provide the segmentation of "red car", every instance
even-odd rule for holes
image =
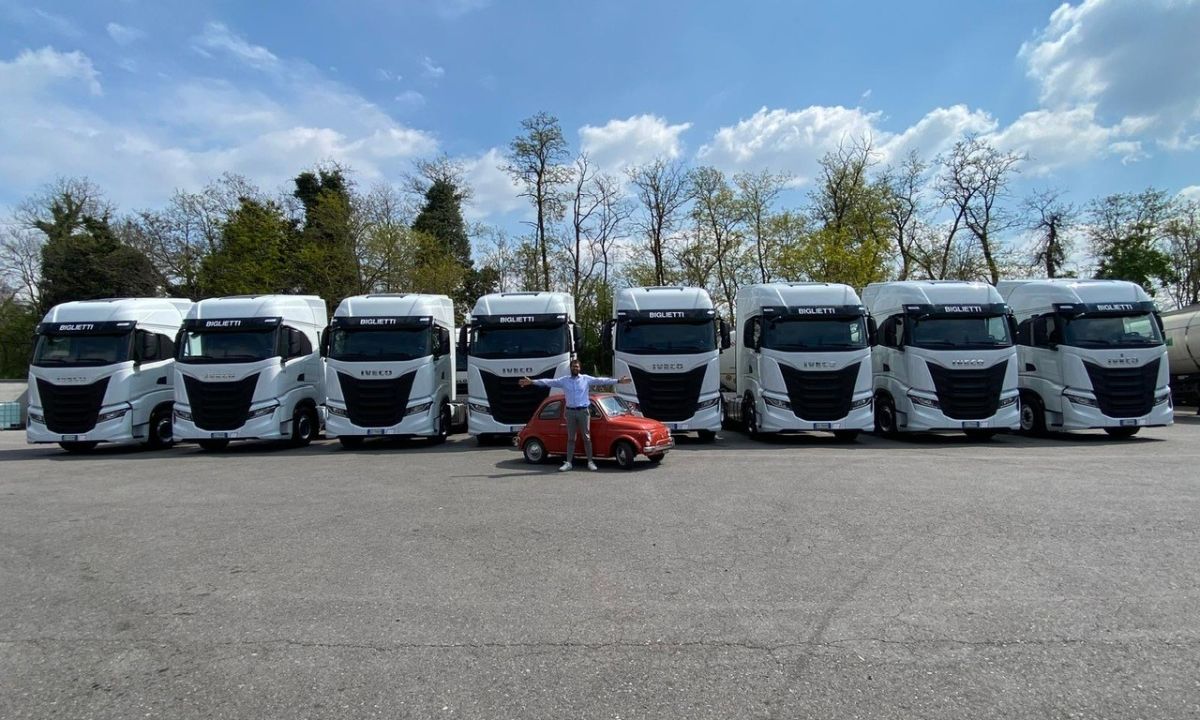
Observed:
[[[644,455],[653,463],[661,462],[667,451],[675,445],[668,428],[661,422],[638,415],[623,401],[613,394],[592,394],[590,405],[591,419],[590,430],[594,456],[598,458],[614,458],[621,468],[631,469],[638,454]],[[549,396],[538,408],[530,421],[518,435],[514,444],[523,451],[525,460],[530,463],[543,463],[549,455],[566,455],[566,424],[564,416],[564,399],[562,395]],[[575,457],[585,457],[582,438],[576,437]]]

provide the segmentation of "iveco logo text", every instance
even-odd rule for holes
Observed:
[[[685,317],[685,313],[681,311],[648,311],[648,317],[652,319],[666,319],[683,318]]]
[[[952,360],[951,365],[960,367],[967,366],[981,366],[985,364],[985,359],[963,359],[961,360]]]
[[[979,305],[948,305],[943,308],[945,312],[952,313],[978,313],[983,312],[984,308]]]
[[[653,371],[678,370],[682,370],[684,367],[683,363],[651,363],[650,368]]]
[[[84,377],[62,377],[54,380],[55,383],[60,384],[66,384],[83,383],[88,382],[88,378]]]
[[[361,377],[382,377],[393,376],[393,370],[382,369],[384,370],[363,370],[359,373]]]
[[[1110,358],[1106,360],[1106,364],[1111,365],[1116,365],[1135,366],[1140,364],[1140,360],[1136,358],[1124,357],[1120,357],[1118,358]]]
[[[838,363],[831,361],[806,361],[801,363],[801,367],[808,368],[820,368],[831,369],[836,367]]]
[[[1136,309],[1133,304],[1100,304],[1096,306],[1098,311],[1132,311]]]
[[[500,323],[531,323],[537,319],[533,316],[502,316],[498,319]]]
[[[95,324],[85,323],[81,323],[79,324],[67,324],[59,326],[59,330],[65,332],[91,330],[95,328]]]
[[[232,374],[206,374],[204,377],[205,380],[232,380],[235,376]]]
[[[397,323],[396,318],[364,318],[360,320],[360,325],[393,325]]]
[[[505,374],[513,375],[515,374],[526,375],[533,372],[533,367],[525,367],[523,368],[504,368],[500,371]]]
[[[205,328],[214,328],[237,327],[241,326],[242,322],[241,320],[210,320],[205,322]]]

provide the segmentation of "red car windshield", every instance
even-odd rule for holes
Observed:
[[[631,413],[631,409],[626,402],[615,396],[594,397],[594,400],[608,417],[626,415]]]

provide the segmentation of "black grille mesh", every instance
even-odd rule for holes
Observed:
[[[205,430],[220,431],[234,430],[245,424],[259,375],[255,373],[241,380],[229,382],[207,382],[188,375],[182,375],[194,423],[197,427]]]
[[[931,363],[927,363],[942,411],[949,418],[960,420],[976,420],[988,418],[997,412],[1004,379],[1009,361],[1005,360],[990,367],[975,369],[952,369]]]
[[[415,378],[416,370],[393,379],[360,379],[341,372],[336,373],[347,407],[347,413],[351,422],[362,427],[388,427],[400,422],[403,418]]]
[[[527,423],[537,408],[549,393],[549,388],[534,386],[525,389],[519,386],[520,376],[506,377],[479,370],[493,419],[500,423],[514,425]],[[551,378],[555,375],[552,368],[540,374],[529,376],[534,379]]]
[[[63,434],[74,434],[85,433],[94,430],[110,377],[105,377],[93,383],[82,385],[57,385],[37,377],[37,386],[45,416],[47,428],[52,432]]]
[[[629,367],[630,374],[635,384],[640,410],[644,416],[661,421],[674,422],[686,420],[695,414],[699,396],[707,369],[706,364],[688,371],[680,373],[650,372],[637,367]]]
[[[843,418],[849,413],[860,364],[855,363],[842,369],[833,371],[802,371],[790,366],[780,365],[781,370],[793,412],[797,417],[809,421],[831,421]]]
[[[1107,368],[1085,361],[1084,365],[1090,379],[1101,411],[1107,416],[1115,418],[1130,418],[1143,416],[1151,412],[1161,359],[1156,359],[1142,367],[1129,367]]]

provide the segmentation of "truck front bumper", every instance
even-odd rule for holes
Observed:
[[[871,430],[874,426],[873,404],[869,402],[864,406],[851,410],[845,417],[832,421],[810,421],[800,418],[790,409],[776,407],[763,402],[764,410],[760,417],[759,428],[762,432],[772,433],[777,432],[827,431],[844,430]]]
[[[384,427],[367,427],[354,424],[347,415],[339,415],[344,409],[329,403],[326,408],[326,435],[330,437],[343,436],[418,436],[427,437],[437,434],[437,406],[430,403],[430,407],[421,412],[405,416],[399,423]]]
[[[906,401],[901,408],[901,403],[897,403],[897,422],[899,430],[915,432],[933,432],[944,431],[949,432],[967,430],[1017,430],[1020,426],[1020,416],[1019,401],[1000,408],[992,417],[975,420],[965,420],[948,417],[940,409],[932,408]]]
[[[135,436],[133,430],[133,411],[128,409],[119,417],[98,421],[88,432],[73,434],[52,433],[46,426],[42,408],[30,407],[26,430],[27,442],[33,444],[71,442],[97,442],[117,444],[130,444],[144,441],[146,436]],[[103,418],[105,414],[120,411],[120,407],[102,408],[99,417]],[[145,425],[140,426],[144,434]]]
[[[1065,393],[1061,401],[1062,413],[1047,413],[1047,424],[1050,429],[1067,431],[1121,427],[1137,427],[1168,426],[1173,424],[1174,411],[1172,403],[1169,399],[1152,407],[1149,414],[1130,418],[1115,418],[1105,415],[1099,408],[1071,400],[1071,395]]]
[[[190,413],[190,408],[177,406],[173,419],[173,434],[176,441],[191,441],[215,439],[245,439],[278,440],[291,437],[291,417],[284,418],[278,405],[269,413],[258,417],[251,418],[235,429],[218,431],[198,427],[193,421],[179,412]]]

